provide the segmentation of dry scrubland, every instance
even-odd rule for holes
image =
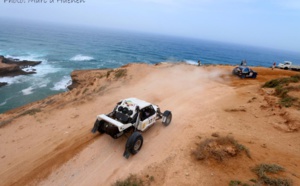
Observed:
[[[253,69],[259,74],[257,79],[240,79],[231,75],[232,66],[204,66],[200,67],[184,64],[161,63],[157,65],[131,64],[117,69],[73,71],[72,76],[74,82],[72,90],[13,110],[0,115],[0,168],[1,185],[129,185],[135,181],[140,185],[278,185],[300,185],[300,128],[299,83],[295,80],[278,80],[264,84],[269,80],[296,75],[296,72],[257,67]],[[127,159],[122,157],[126,140],[125,136],[116,140],[107,135],[92,134],[90,131],[97,114],[110,112],[118,100],[128,97],[136,97],[158,104],[163,110],[168,109],[173,112],[173,122],[166,128],[159,122],[144,134],[144,145],[138,154]]]

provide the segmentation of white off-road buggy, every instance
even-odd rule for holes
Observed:
[[[136,98],[127,98],[117,103],[117,104],[111,113],[98,115],[93,127],[92,131],[93,133],[97,132],[109,134],[113,138],[118,138],[126,133],[132,133],[129,137],[126,143],[125,150],[123,157],[128,158],[132,154],[136,154],[141,148],[143,144],[143,138],[140,132],[147,130],[150,126],[154,125],[157,120],[162,119],[162,123],[166,126],[169,125],[172,119],[172,112],[167,110],[162,114],[158,106]]]

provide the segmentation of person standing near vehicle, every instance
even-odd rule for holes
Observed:
[[[201,66],[201,62],[202,61],[198,60],[198,66]]]
[[[274,62],[272,66],[272,71],[276,66],[276,62]]]
[[[246,60],[242,60],[240,66],[247,66],[247,64]]]

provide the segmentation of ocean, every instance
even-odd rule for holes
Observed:
[[[0,55],[7,57],[16,58],[22,60],[30,60],[43,61],[40,65],[34,67],[37,73],[29,75],[12,77],[0,77],[0,82],[8,82],[8,85],[0,87],[0,113],[61,92],[68,91],[66,87],[71,83],[70,73],[74,70],[81,69],[110,68],[116,68],[132,62],[153,64],[164,61],[175,62],[180,62],[184,61],[190,64],[196,65],[198,60],[203,64],[226,64],[235,65],[239,64],[241,60],[246,59],[248,65],[270,67],[274,61],[281,62],[288,60],[300,64],[300,53],[263,48],[211,41],[196,39],[123,31],[96,28],[38,23],[33,23],[21,21],[16,21],[0,19],[1,28],[0,31]]]

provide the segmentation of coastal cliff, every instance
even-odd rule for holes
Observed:
[[[265,82],[280,77],[288,77],[298,73],[276,69],[257,67],[252,68],[260,75],[255,79],[241,79],[231,75],[232,66],[203,66],[199,67],[185,64],[163,63],[158,65],[136,64],[131,64],[115,69],[75,70],[71,75],[73,82],[70,91],[61,93],[0,114],[0,145],[4,150],[0,152],[0,176],[3,185],[110,185],[120,178],[126,178],[130,173],[136,174],[143,179],[152,178],[152,185],[227,185],[232,180],[246,181],[255,176],[249,168],[261,163],[277,163],[288,171],[283,175],[293,180],[294,185],[300,185],[299,172],[299,152],[300,138],[299,133],[300,125],[299,110],[295,107],[285,107],[278,105],[278,98],[273,95],[275,90],[261,87]],[[173,114],[172,123],[167,127],[163,126],[160,121],[143,134],[145,142],[140,152],[126,161],[122,156],[127,138],[113,139],[109,135],[93,134],[90,131],[98,114],[109,113],[118,101],[128,97],[136,97],[158,105],[164,110],[169,109]],[[195,160],[191,152],[196,149],[197,145],[212,137],[216,139],[226,136],[233,137],[246,147],[251,154],[251,159],[244,154],[237,154],[230,146],[226,150],[232,153],[230,157],[225,157],[223,161],[205,160]],[[292,93],[299,96],[299,91],[295,89]]]

